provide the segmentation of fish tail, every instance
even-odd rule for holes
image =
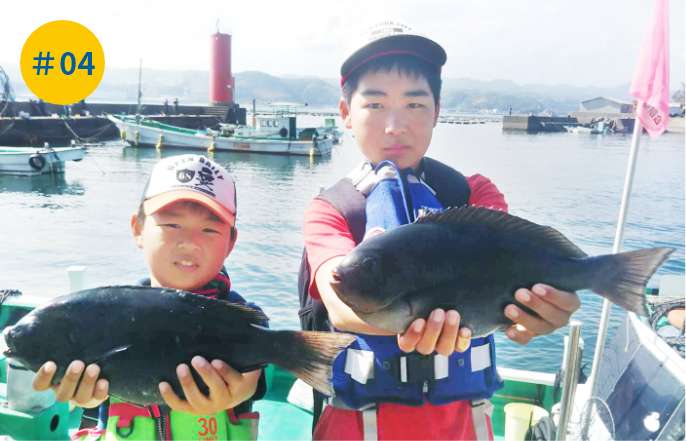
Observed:
[[[335,332],[297,331],[275,331],[270,333],[270,337],[278,340],[273,347],[278,348],[272,356],[273,362],[281,367],[290,371],[315,389],[327,395],[333,395],[332,378],[332,365],[338,354],[356,339],[353,335]]]
[[[646,316],[647,312],[645,298],[645,289],[649,279],[669,256],[675,250],[671,248],[652,248],[620,253],[612,255],[602,256],[603,263],[599,267],[599,275],[591,289],[616,304],[639,315]]]

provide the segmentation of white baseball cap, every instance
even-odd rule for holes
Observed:
[[[174,202],[183,200],[194,201],[205,206],[213,212],[221,219],[230,225],[234,227],[236,216],[236,193],[234,181],[226,169],[215,162],[202,155],[187,154],[168,157],[161,160],[154,166],[143,196],[143,208],[146,215],[151,215],[166,206]]]

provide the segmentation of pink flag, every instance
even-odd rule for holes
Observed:
[[[665,131],[668,123],[669,115],[669,31],[668,0],[656,0],[652,26],[643,46],[638,66],[629,93],[637,99],[637,109],[636,114],[643,128],[648,132],[651,137],[657,137]]]

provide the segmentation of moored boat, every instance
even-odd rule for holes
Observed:
[[[222,124],[220,130],[205,129],[199,130],[185,128],[162,123],[138,116],[121,116],[107,115],[120,131],[121,139],[129,145],[160,148],[169,147],[215,151],[240,151],[245,152],[321,156],[330,154],[333,142],[327,134],[321,134],[314,128],[297,129],[294,117],[263,118],[257,128]]]
[[[86,149],[82,146],[60,147],[50,147],[47,145],[41,148],[27,147],[8,147],[0,146],[0,174],[27,175],[38,175],[46,173],[58,173],[64,171],[64,163],[67,161],[79,161],[84,157]]]

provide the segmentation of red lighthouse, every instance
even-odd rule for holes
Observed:
[[[211,55],[210,82],[209,99],[211,105],[229,105],[234,103],[234,80],[231,70],[231,35],[218,32],[211,36]]]

